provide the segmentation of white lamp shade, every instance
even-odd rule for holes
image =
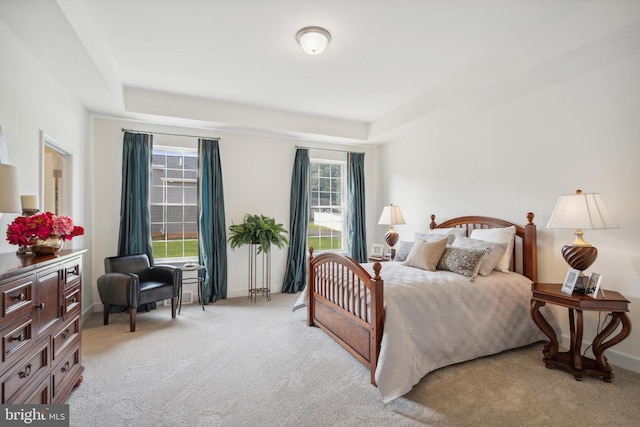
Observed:
[[[17,168],[11,165],[5,164],[0,164],[0,213],[22,213],[18,187],[18,183]]]
[[[399,207],[392,204],[388,206],[385,206],[379,220],[378,225],[385,225],[406,224],[405,220]]]
[[[618,224],[613,216],[606,207],[601,197],[598,193],[583,193],[579,192],[578,194],[560,196],[558,200],[553,213],[547,225],[547,228],[562,229],[606,229],[619,228]]]
[[[330,33],[322,27],[307,27],[302,29],[297,33],[296,37],[300,45],[305,52],[312,55],[316,55],[322,53],[326,48],[331,38]]]
[[[22,210],[30,210],[39,209],[38,201],[38,197],[35,195],[21,195],[21,202]]]

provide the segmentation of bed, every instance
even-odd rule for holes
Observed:
[[[536,281],[537,267],[536,227],[533,222],[534,214],[528,212],[526,225],[522,226],[500,219],[482,216],[467,216],[450,219],[439,224],[435,223],[435,215],[431,215],[430,234],[459,235],[454,240],[447,240],[446,251],[455,250],[456,241],[468,242],[493,233],[513,232],[512,243],[498,242],[496,247],[504,248],[499,261],[506,269],[499,271],[491,269],[484,275],[466,275],[457,272],[440,270],[441,257],[436,271],[406,266],[406,262],[379,262],[359,264],[349,257],[333,253],[325,253],[315,256],[311,247],[308,262],[308,282],[303,296],[307,309],[307,325],[319,327],[367,367],[370,371],[371,383],[377,386],[385,402],[407,393],[427,373],[445,366],[523,346],[547,338],[535,325],[530,316],[531,284]],[[546,312],[553,328],[559,328],[552,313]],[[421,240],[420,245],[435,245]]]

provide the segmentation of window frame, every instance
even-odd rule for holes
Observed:
[[[322,158],[323,157],[309,157],[310,169],[308,197],[308,201],[309,207],[308,211],[307,246],[309,246],[309,234],[310,226],[313,222],[312,215],[312,208],[313,190],[311,185],[312,175],[311,169],[313,164],[327,164],[340,166],[341,182],[341,205],[339,208],[343,215],[342,219],[341,242],[341,248],[337,249],[322,249],[314,248],[315,253],[329,252],[342,253],[347,253],[349,246],[348,223],[349,209],[348,176],[348,164],[347,160]],[[325,209],[336,209],[336,206],[328,205]]]
[[[198,248],[198,212],[199,210],[197,192],[198,182],[198,168],[199,161],[198,150],[194,148],[163,145],[154,145],[152,151],[152,159],[157,155],[165,155],[180,154],[184,157],[191,157],[196,159],[196,164],[195,169],[182,169],[183,173],[183,177],[168,177],[166,171],[171,170],[179,170],[181,169],[170,168],[167,164],[159,165],[152,162],[152,172],[150,187],[151,192],[149,204],[151,215],[151,228],[160,223],[165,231],[172,224],[182,224],[182,239],[176,239],[182,241],[182,256],[176,257],[163,257],[159,256],[153,251],[154,258],[156,262],[172,263],[181,263],[187,261],[197,261],[199,257],[198,252],[194,255],[185,255],[185,242],[194,240],[185,238],[185,224],[195,224],[196,236],[196,248]],[[181,181],[183,190],[186,184],[194,184],[196,192],[194,203],[188,203],[185,199],[185,195],[184,190],[182,203],[169,202],[167,192],[168,188],[167,183],[175,183]],[[183,208],[182,216],[183,222],[175,222],[169,221],[169,208],[180,206]],[[195,209],[195,222],[184,222],[184,210],[190,207]],[[162,218],[162,222],[154,221],[153,212],[153,208],[161,205],[163,211]],[[154,184],[154,170],[163,169],[166,173],[159,178],[162,182],[161,186]],[[154,188],[162,188],[162,202],[157,202],[153,201],[154,193]],[[191,171],[195,172],[196,179],[184,178],[184,171]],[[152,231],[152,243],[159,240],[154,239]],[[167,238],[161,241],[168,241]]]

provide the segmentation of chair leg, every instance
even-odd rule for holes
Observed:
[[[135,332],[136,322],[136,315],[137,309],[135,308],[131,308],[130,311],[130,330],[131,332]]]
[[[177,298],[178,297],[174,297],[171,299],[172,305],[172,318],[176,318],[177,299]]]
[[[103,311],[104,309],[103,316],[103,321],[104,325],[108,325],[109,321],[109,319],[110,305],[104,304],[103,305]]]

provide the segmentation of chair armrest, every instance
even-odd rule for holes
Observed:
[[[132,273],[124,273],[112,272],[101,275],[97,280],[97,284],[101,300],[104,304],[120,306],[129,308],[138,306],[139,286],[139,276]]]
[[[182,270],[178,267],[173,266],[169,265],[156,265],[149,268],[149,279],[155,281],[167,283],[172,283],[174,288],[174,296],[177,296],[179,292],[179,288],[182,281]]]

